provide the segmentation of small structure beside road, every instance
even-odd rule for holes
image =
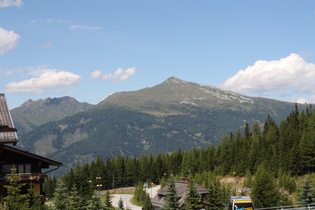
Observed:
[[[176,194],[177,194],[179,205],[182,206],[185,200],[187,192],[187,187],[189,183],[190,182],[185,179],[183,177],[183,179],[179,181],[175,181]],[[168,187],[168,185],[167,185],[158,192],[157,191],[157,195],[155,195],[151,201],[151,202],[155,209],[161,209],[163,206],[165,202],[165,198],[167,193]],[[196,185],[197,191],[203,200],[209,192],[208,190],[197,184]]]

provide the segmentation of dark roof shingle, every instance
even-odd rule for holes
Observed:
[[[0,94],[0,144],[9,143],[16,144],[18,140],[16,129],[14,127],[13,121],[9,110],[7,104],[4,94]]]

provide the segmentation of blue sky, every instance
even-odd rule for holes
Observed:
[[[44,1],[40,0],[0,0],[0,93],[5,93],[10,109],[15,108],[28,99],[36,100],[51,97],[71,96],[82,102],[96,104],[114,92],[138,90],[156,85],[173,76],[183,80],[225,89],[251,96],[257,96],[292,102],[315,103],[315,0],[269,0],[259,1],[185,0],[89,0]]]

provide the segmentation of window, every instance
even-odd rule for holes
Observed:
[[[24,173],[24,164],[18,164],[18,169],[17,173]]]
[[[29,163],[26,164],[21,164],[15,165],[17,164],[12,164],[2,165],[2,171],[1,171],[3,175],[7,174],[11,174],[12,173],[11,169],[14,168],[18,169],[14,172],[17,173],[31,173],[31,164]]]
[[[14,164],[8,164],[6,165],[2,165],[2,174],[5,174],[3,175],[7,174],[11,174],[12,171],[11,170],[12,168],[16,168],[16,165]]]
[[[31,173],[31,164],[29,163],[27,164],[25,164],[25,173]]]

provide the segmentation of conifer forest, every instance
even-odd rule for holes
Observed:
[[[104,160],[99,157],[93,162],[77,165],[61,177],[50,176],[46,181],[44,189],[48,198],[58,201],[62,193],[67,193],[73,197],[81,197],[76,203],[92,202],[96,190],[105,191],[112,189],[126,187],[136,187],[135,194],[135,199],[138,193],[142,193],[143,182],[165,186],[172,180],[178,180],[183,177],[196,183],[209,190],[207,209],[223,209],[231,195],[251,195],[256,207],[284,206],[300,203],[311,203],[315,201],[315,192],[313,188],[315,165],[315,113],[311,106],[302,111],[295,109],[279,125],[268,115],[264,123],[256,122],[251,125],[247,124],[242,128],[230,133],[223,138],[218,146],[211,145],[207,148],[198,148],[188,151],[175,151],[153,156],[144,154],[139,157],[131,157],[122,155]],[[229,184],[220,183],[220,178],[229,177],[233,179],[243,179],[240,188],[250,190],[239,192]],[[195,207],[187,208],[188,209],[200,209],[200,205],[188,205]],[[138,201],[143,204],[146,200]]]

